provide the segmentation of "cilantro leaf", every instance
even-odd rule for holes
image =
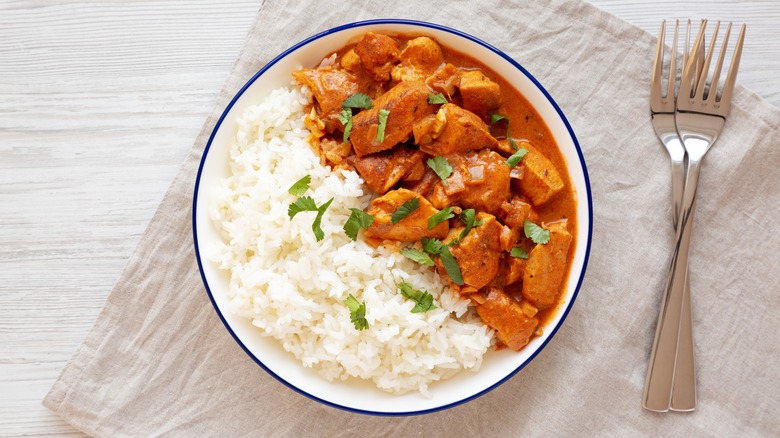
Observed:
[[[431,230],[443,222],[454,217],[454,213],[452,213],[452,207],[446,207],[432,216],[428,220],[428,229]]]
[[[524,230],[525,236],[531,239],[534,243],[539,244],[544,244],[548,242],[550,238],[550,231],[542,228],[529,220],[524,220]]]
[[[433,266],[434,262],[429,255],[415,248],[405,248],[400,250],[400,254],[420,264],[428,266]]]
[[[519,148],[510,134],[510,120],[505,116],[497,114],[492,114],[490,123],[493,124],[501,120],[507,120],[507,128],[506,137],[511,145],[516,152]],[[508,160],[507,163],[511,168],[523,157],[522,156],[516,160],[513,164],[509,164]],[[513,159],[514,155],[509,159]]]
[[[446,180],[453,172],[453,169],[451,165],[444,157],[440,156],[436,156],[431,158],[426,161],[427,165],[437,174],[442,181],[445,187],[449,186]]]
[[[391,216],[391,223],[396,224],[404,218],[414,211],[419,208],[419,198],[415,197],[401,205]]]
[[[422,313],[437,308],[433,303],[433,296],[426,291],[417,290],[409,284],[401,281],[398,285],[400,291],[403,296],[415,302],[415,306],[411,309],[411,313]]]
[[[458,263],[450,251],[449,246],[444,244],[443,242],[435,238],[427,238],[423,237],[421,241],[424,251],[429,254],[439,256],[448,275],[453,282],[458,285],[463,285],[464,283]]]
[[[358,330],[363,330],[368,328],[368,322],[365,317],[366,309],[365,302],[361,303],[351,294],[344,301],[344,303],[348,308],[350,312],[350,319],[354,326]]]
[[[342,108],[354,108],[369,109],[373,107],[372,101],[369,96],[363,93],[356,93],[346,98],[342,103]]]
[[[369,96],[363,93],[355,93],[342,102],[342,108],[338,118],[344,127],[343,139],[343,143],[347,143],[353,126],[353,122],[352,118],[353,114],[352,108],[370,109],[373,105]]]
[[[475,220],[476,213],[474,209],[466,209],[468,210],[463,210],[460,216],[461,221],[467,226],[464,229],[457,238],[452,241],[450,245],[457,245],[466,237],[473,227],[482,225],[482,220]]]
[[[475,220],[476,215],[476,211],[473,209],[466,209],[461,212],[460,219],[466,226],[469,230],[475,226],[479,226],[482,224],[482,220]]]
[[[389,118],[390,111],[385,109],[380,109],[378,113],[378,124],[376,136],[376,141],[380,143],[384,141],[385,132],[388,116]]]
[[[464,285],[464,281],[458,264],[456,260],[450,251],[449,246],[443,246],[442,250],[440,254],[440,258],[448,275],[453,282],[458,285]]]
[[[528,259],[529,255],[525,249],[521,247],[513,247],[510,252],[510,256],[512,257],[524,259]]]
[[[503,120],[507,120],[508,122],[508,118],[505,116],[498,114],[491,114],[490,124],[494,124],[497,122]]]
[[[525,155],[529,152],[527,149],[522,148],[518,148],[515,153],[512,154],[506,161],[507,166],[512,167],[513,167],[520,162]]]
[[[431,104],[446,104],[447,100],[445,96],[441,93],[435,94],[429,93],[428,96],[428,103]]]
[[[352,117],[352,108],[343,108],[340,113],[338,120],[342,123],[344,127],[343,138],[343,143],[347,143],[348,140],[351,133],[352,128],[353,124]]]
[[[421,241],[424,251],[429,254],[434,255],[440,255],[443,250],[445,246],[439,239],[423,237]]]
[[[311,182],[311,176],[307,174],[295,183],[288,189],[288,193],[292,195],[299,196],[304,194],[308,189]]]
[[[292,220],[295,215],[301,212],[306,211],[318,211],[316,204],[312,198],[308,196],[304,196],[299,198],[288,207],[288,215]]]
[[[351,208],[351,214],[343,227],[346,234],[354,241],[356,240],[360,228],[368,229],[374,220],[373,216],[357,208]]]
[[[342,109],[339,114],[338,119],[342,124],[346,126],[349,121],[350,123],[352,116],[352,109],[350,108],[342,108]]]
[[[310,211],[316,211],[317,213],[316,217],[312,225],[312,229],[318,242],[324,238],[324,233],[321,227],[321,221],[325,211],[332,202],[334,198],[332,198],[321,206],[317,208],[316,204],[312,198],[308,196],[304,196],[299,198],[288,207],[288,215],[292,220],[299,212]]]
[[[324,204],[318,208],[316,217],[312,225],[312,229],[315,235],[317,241],[321,241],[324,237],[324,233],[321,227],[321,221],[325,211],[330,205],[335,198],[332,198]]]

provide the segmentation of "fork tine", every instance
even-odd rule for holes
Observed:
[[[691,53],[689,49],[690,47],[690,39],[691,21],[689,18],[687,21],[686,30],[684,50],[683,49],[682,67],[684,68],[688,61],[688,59]]]
[[[705,50],[704,48],[706,44],[705,41],[706,37],[704,34],[699,44],[700,48],[699,48],[698,52],[692,48],[693,52],[691,53],[697,53],[695,64],[696,66],[693,87],[696,87],[698,83],[698,79],[701,75],[704,65]],[[702,24],[704,21],[702,19]],[[690,44],[690,41],[687,42]]]
[[[656,48],[656,52],[651,82],[651,103],[653,104],[660,103],[663,97],[662,86],[663,63],[664,55],[665,27],[666,22],[664,19],[661,24],[661,28],[659,34]]]
[[[728,44],[730,34],[732,27],[732,23],[729,23],[723,39],[723,43],[719,54],[717,63],[714,70],[709,91],[706,102],[710,103],[714,103],[717,95],[717,90],[724,59]]]
[[[704,66],[700,76],[695,90],[696,90],[694,95],[702,99],[704,95],[704,91],[711,61],[713,56],[720,24],[720,21],[718,21],[713,32],[711,43],[704,62]]]
[[[693,46],[694,51],[689,57],[686,64],[683,67],[680,84],[680,94],[685,96],[688,101],[693,95],[694,85],[694,79],[698,74],[699,71],[696,65],[704,49],[702,43],[707,22],[707,20],[703,20]]]
[[[670,60],[669,75],[667,79],[667,94],[666,92],[667,99],[671,98],[673,101],[675,96],[676,70],[677,47],[679,27],[679,20],[675,20],[675,27],[673,41],[671,51]]]
[[[726,108],[730,106],[732,94],[736,79],[744,41],[746,28],[744,23],[741,28],[740,32],[733,56],[720,98],[720,105]]]

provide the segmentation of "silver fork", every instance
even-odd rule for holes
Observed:
[[[695,56],[691,56],[684,65],[676,106],[675,121],[679,137],[683,144],[688,160],[681,207],[679,211],[676,229],[676,243],[670,266],[649,366],[642,405],[647,409],[662,412],[667,411],[674,406],[673,388],[678,381],[675,368],[678,362],[678,344],[686,329],[681,324],[681,316],[684,312],[686,304],[687,265],[699,172],[702,159],[715,141],[723,128],[730,106],[745,34],[745,25],[741,30],[726,79],[719,98],[717,90],[732,25],[729,24],[713,75],[707,88],[709,67],[715,49],[720,22],[716,26],[709,49],[700,72],[696,67],[697,59],[704,50],[703,41],[706,24],[704,20],[694,45]],[[695,405],[695,391],[693,397],[693,407],[683,410],[692,410]]]
[[[676,229],[683,198],[686,171],[685,166],[685,149],[678,135],[675,123],[676,93],[675,88],[677,73],[676,62],[679,37],[679,20],[675,24],[666,91],[664,92],[662,83],[663,77],[665,29],[667,23],[663,20],[659,34],[651,84],[651,107],[652,123],[657,135],[668,151],[671,161],[672,187],[673,223]],[[695,409],[696,401],[695,368],[689,283],[686,277],[678,342],[676,352],[676,362],[674,357],[667,357],[666,370],[673,372],[671,404],[644,406],[649,409],[666,411],[670,409],[680,411],[691,411]],[[645,399],[649,398],[653,400],[664,397],[657,397],[651,392],[664,387],[652,383],[661,377],[657,371],[652,380],[648,377],[645,388]],[[682,61],[682,65],[686,65],[689,55],[691,23],[688,19]],[[696,57],[697,72],[702,70],[704,55]],[[657,348],[657,340],[653,350]]]

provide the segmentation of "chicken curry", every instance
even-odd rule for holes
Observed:
[[[470,299],[483,322],[494,330],[500,344],[518,351],[541,332],[541,327],[554,312],[568,276],[576,230],[575,197],[564,160],[547,126],[528,101],[501,77],[474,58],[441,45],[427,36],[366,34],[325,59],[315,68],[304,68],[293,73],[295,79],[311,91],[314,101],[305,122],[312,133],[310,142],[325,164],[337,169],[355,169],[376,196],[364,212],[373,219],[364,231],[364,239],[375,245],[397,245],[408,258],[432,266],[457,293]]]

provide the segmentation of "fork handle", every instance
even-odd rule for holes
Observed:
[[[686,265],[683,298],[677,348],[677,356],[675,365],[671,399],[669,410],[688,412],[695,410],[697,401],[696,390],[695,359],[692,320],[692,311],[688,270]],[[685,176],[686,172],[683,160],[672,160],[672,189],[673,211],[673,225],[676,232],[684,199]]]
[[[680,339],[681,319],[687,283],[687,265],[695,206],[695,194],[698,178],[700,161],[690,159],[686,182],[684,200],[676,232],[676,241],[664,293],[646,380],[643,399],[643,407],[649,410],[667,412],[672,404],[672,394],[678,360],[678,346]]]
[[[692,313],[689,278],[686,268],[685,288],[682,305],[677,350],[677,359],[675,367],[670,410],[675,411],[689,412],[695,410],[697,402],[694,347],[692,321]]]

